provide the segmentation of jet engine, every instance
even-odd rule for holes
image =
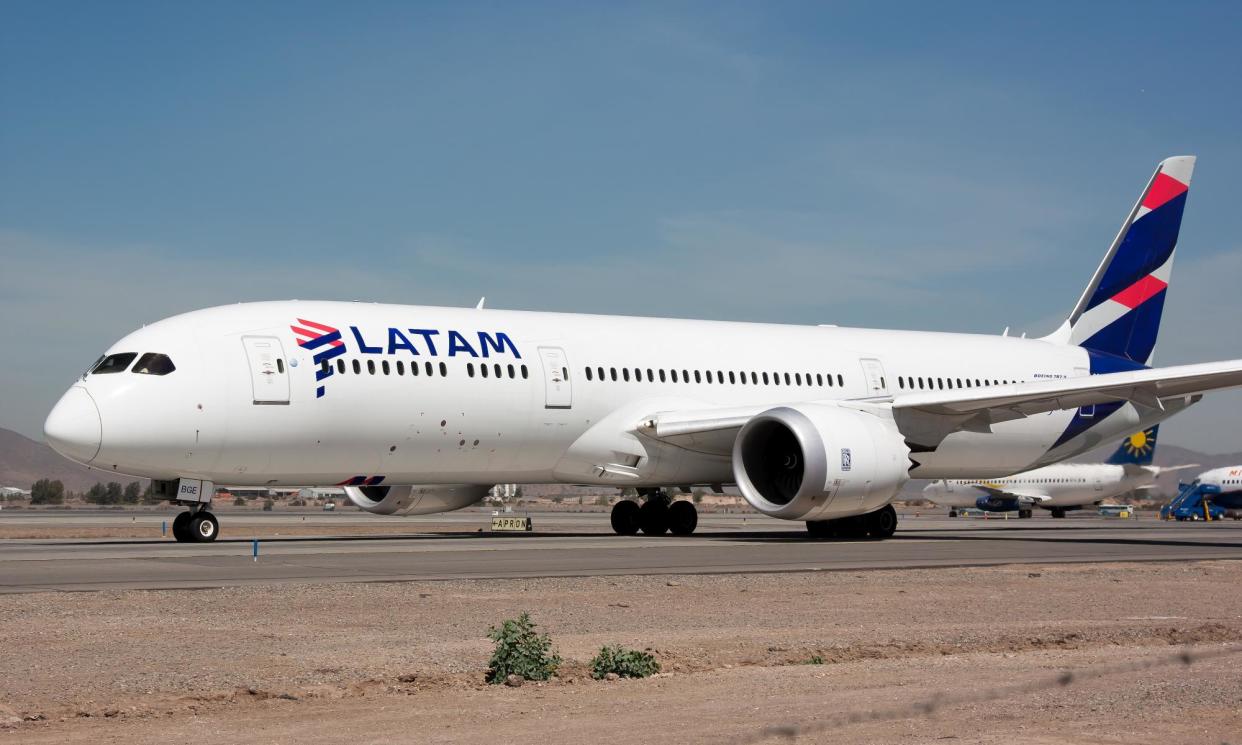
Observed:
[[[801,404],[770,409],[748,420],[735,439],[732,458],[734,477],[744,497],[753,507],[768,516],[792,520],[823,520],[867,513],[888,504],[908,479],[909,450],[892,420],[861,410],[826,404]]]
[[[406,485],[345,487],[345,492],[350,501],[361,509],[375,514],[390,515],[399,513],[415,515],[448,512],[466,507],[483,499],[492,486],[469,484],[450,484],[446,485]]]

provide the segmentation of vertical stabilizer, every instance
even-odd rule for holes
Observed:
[[[1195,156],[1175,156],[1161,162],[1126,219],[1112,245],[1067,321],[1048,339],[1074,345],[1142,365],[1150,365],[1153,356],[1185,203],[1195,164]]]
[[[1106,462],[1115,465],[1150,465],[1153,460],[1157,439],[1158,425],[1150,429],[1132,434],[1124,439],[1119,447]]]

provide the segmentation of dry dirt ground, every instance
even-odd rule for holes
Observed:
[[[192,743],[596,742],[1242,743],[1242,653],[1242,561],[716,576],[591,578],[255,587],[194,591],[0,595],[0,743]],[[558,680],[515,688],[482,683],[490,648],[487,626],[527,609],[566,660]],[[605,642],[652,650],[665,671],[647,680],[594,681],[584,663]],[[1211,656],[1188,664],[1167,662],[1188,646]]]

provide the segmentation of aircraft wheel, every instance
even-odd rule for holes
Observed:
[[[837,535],[843,538],[852,539],[867,538],[868,530],[868,522],[865,515],[859,515],[839,519],[832,521],[836,530]]]
[[[949,518],[954,518],[958,517],[958,512],[955,510],[950,510],[948,514]]]
[[[201,511],[195,514],[189,524],[189,531],[191,535],[191,540],[195,542],[212,542],[216,540],[219,530],[218,520],[209,512]]]
[[[189,524],[193,517],[192,513],[188,511],[183,511],[176,516],[172,523],[172,532],[174,539],[178,542],[191,542],[193,539],[189,532]]]
[[[1051,509],[1051,516],[1054,518],[1065,518],[1067,514],[1065,509],[1061,508],[1055,508],[1055,507]]]
[[[673,501],[667,509],[667,522],[670,532],[674,535],[683,536],[692,534],[697,526],[698,517],[697,510],[692,502],[685,500]]]
[[[1032,517],[1032,510],[1019,510],[1018,515],[1019,519],[1028,519]]]
[[[888,539],[896,532],[898,518],[894,508],[890,504],[882,508],[866,515],[869,536],[876,539]]]
[[[669,507],[664,501],[656,499],[648,499],[639,509],[639,526],[643,533],[649,535],[662,535],[669,530]]]
[[[611,511],[611,524],[615,534],[630,536],[637,534],[640,526],[639,516],[640,508],[637,502],[630,500],[623,500],[615,503]]]
[[[825,539],[833,537],[834,531],[833,521],[829,520],[821,520],[817,521],[806,521],[806,527],[808,535],[814,539]]]

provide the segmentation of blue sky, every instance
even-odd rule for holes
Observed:
[[[465,305],[484,295],[497,307],[954,330],[1048,332],[1072,305],[1153,167],[1166,154],[1199,154],[1158,356],[1163,363],[1242,357],[1242,302],[1236,289],[1242,263],[1236,176],[1242,170],[1241,5],[1224,3],[1047,3],[1014,9],[992,4],[689,3],[22,3],[0,4],[0,273],[0,345],[9,352],[1,373],[0,424],[38,437],[42,418],[71,378],[113,340],[139,325],[182,310],[240,300],[300,297]],[[1165,426],[1164,441],[1220,452],[1242,450],[1242,393],[1221,394]]]

